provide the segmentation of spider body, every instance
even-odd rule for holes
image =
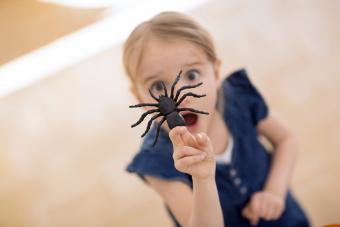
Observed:
[[[176,111],[176,107],[177,107],[175,102],[171,98],[161,95],[159,98],[159,108],[161,113],[165,116],[171,113],[172,112]]]
[[[160,96],[159,99],[159,105],[160,113],[167,118],[166,119],[166,120],[170,129],[171,129],[177,126],[186,126],[184,118],[176,111],[177,106],[175,101],[172,99],[168,97],[164,96]]]
[[[189,92],[180,97],[180,93],[184,90],[199,87],[204,83],[200,83],[193,85],[187,85],[182,87],[177,90],[176,94],[174,94],[175,85],[178,83],[182,71],[180,71],[171,87],[171,93],[169,97],[168,95],[167,88],[162,81],[162,84],[165,94],[161,95],[157,98],[150,89],[149,92],[152,98],[158,102],[156,103],[143,103],[135,105],[129,106],[131,108],[142,107],[147,106],[152,107],[156,107],[156,109],[152,109],[145,112],[135,124],[131,125],[131,127],[135,127],[143,121],[147,115],[154,113],[158,113],[149,120],[147,127],[145,131],[141,137],[144,137],[149,130],[153,121],[159,117],[163,117],[160,121],[157,127],[157,133],[153,145],[154,146],[157,141],[159,135],[160,127],[166,120],[170,129],[171,129],[177,126],[185,126],[186,124],[184,119],[179,112],[186,111],[202,114],[209,114],[209,113],[201,111],[191,108],[177,108],[183,102],[186,97],[191,96],[196,98],[200,98],[206,96],[205,94],[201,95]]]

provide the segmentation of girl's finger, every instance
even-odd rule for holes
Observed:
[[[256,213],[254,214],[259,215],[261,214],[261,205],[260,198],[258,196],[254,196],[251,200],[251,208],[250,206],[252,213]]]
[[[242,216],[248,219],[252,218],[251,217],[251,213],[249,205],[247,205],[242,211]]]
[[[205,133],[200,133],[195,136],[197,142],[200,147],[206,147],[208,143],[209,138],[208,137]]]
[[[267,219],[270,220],[274,220],[275,216],[275,211],[276,213],[275,206],[271,206],[268,208],[267,215]]]
[[[273,207],[271,205],[267,205],[263,204],[261,210],[261,217],[262,217],[266,220],[270,220],[272,219]]]
[[[244,217],[248,219],[252,226],[253,225],[257,225],[257,224],[259,220],[258,214],[255,213],[252,208],[252,204],[251,203],[249,204],[243,209],[242,214]]]
[[[250,221],[252,225],[257,225],[259,221],[261,209],[261,205],[259,197],[253,197],[251,201],[251,217]]]
[[[275,220],[278,219],[279,214],[280,210],[280,207],[276,205],[273,205],[271,210],[270,215],[271,220]]]
[[[178,169],[187,170],[190,166],[203,160],[205,160],[204,159],[206,155],[207,154],[203,153],[202,154],[191,156],[184,157],[180,159],[175,162],[175,167]]]
[[[259,207],[260,212],[259,210],[260,217],[265,218],[263,219],[267,219],[266,214],[267,216],[267,210],[268,206],[267,208],[265,202],[263,199],[263,197],[262,197]]]
[[[184,157],[187,156],[199,155],[199,154],[203,153],[202,151],[188,146],[184,146],[180,148],[174,150],[173,157],[173,158],[175,161]]]
[[[275,207],[273,215],[274,220],[278,219],[281,215],[282,213],[282,209],[279,207]]]
[[[184,127],[183,133],[181,135],[183,140],[186,145],[193,147],[197,147],[197,142],[195,137],[190,133],[186,127]]]
[[[250,212],[250,221],[251,225],[255,226],[256,225],[258,224],[260,216],[259,218],[259,215],[254,212]]]
[[[178,126],[170,130],[169,135],[170,140],[172,141],[174,147],[177,147],[184,146],[184,141],[182,139],[181,133],[182,134],[184,130],[184,127],[180,126]]]

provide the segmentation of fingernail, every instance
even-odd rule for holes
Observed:
[[[203,160],[206,156],[206,154],[204,153],[202,154],[201,155],[201,160]]]

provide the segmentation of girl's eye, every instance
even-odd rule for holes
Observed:
[[[191,70],[187,73],[186,77],[188,81],[196,81],[199,77],[200,76],[198,71],[196,70]]]
[[[161,81],[156,81],[152,83],[151,87],[151,91],[156,92],[154,93],[159,93],[163,91],[164,89],[162,84]]]

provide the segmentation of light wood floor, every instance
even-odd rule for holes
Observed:
[[[135,102],[128,91],[128,82],[124,76],[121,65],[121,45],[104,52],[5,98],[0,98],[0,226],[37,226],[118,226],[122,227],[143,226],[171,226],[159,197],[136,177],[125,172],[124,168],[137,150],[144,127],[132,130],[130,126],[141,113],[129,110],[128,105]],[[292,187],[315,226],[340,222],[340,71],[339,67],[340,51],[340,1],[227,1],[217,0],[210,2],[190,13],[205,23],[215,38],[219,54],[223,62],[223,72],[228,73],[240,67],[246,67],[253,81],[265,96],[272,110],[289,124],[299,138],[300,146],[299,159],[292,182]]]

